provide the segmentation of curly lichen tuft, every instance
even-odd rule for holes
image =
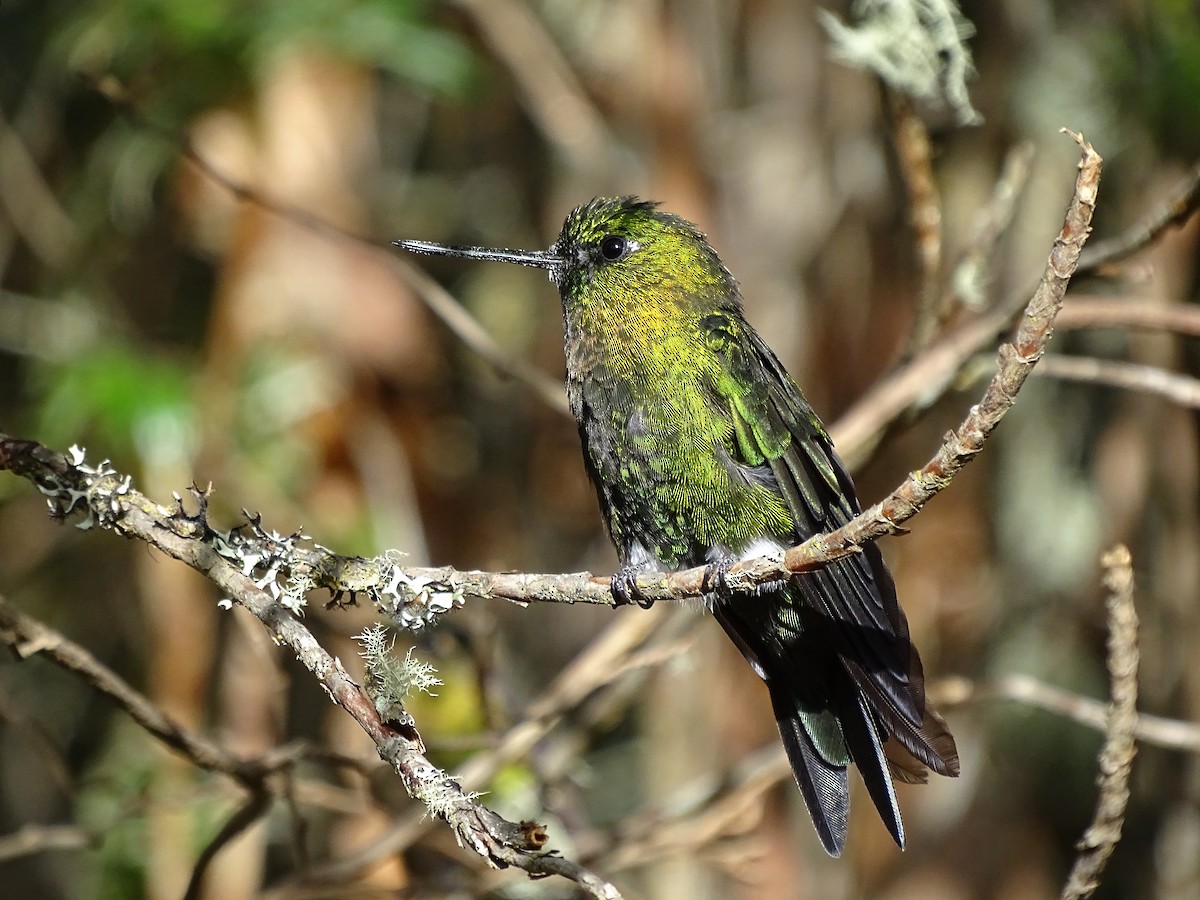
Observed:
[[[365,660],[366,689],[381,717],[387,720],[407,721],[402,702],[416,690],[436,697],[434,688],[444,683],[436,676],[436,667],[416,658],[413,654],[415,648],[410,647],[405,656],[400,658],[394,654],[395,636],[390,636],[387,625],[377,623],[354,637],[363,646],[360,655]]]

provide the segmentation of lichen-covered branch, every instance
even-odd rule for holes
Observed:
[[[617,889],[592,873],[546,849],[547,833],[536,823],[512,823],[488,809],[424,756],[424,745],[411,717],[401,709],[385,722],[364,690],[352,679],[339,660],[327,652],[284,600],[310,582],[288,554],[305,541],[302,535],[283,536],[265,531],[253,516],[248,525],[223,533],[207,523],[207,492],[194,489],[199,511],[189,514],[177,495],[174,510],[160,506],[132,487],[131,477],[121,475],[106,461],[92,467],[78,448],[65,455],[33,442],[0,434],[0,470],[9,470],[33,482],[46,497],[53,516],[63,518],[81,511],[80,528],[98,527],[132,539],[141,540],[201,572],[235,602],[247,609],[261,621],[276,642],[290,647],[307,670],[318,679],[330,697],[357,721],[377,746],[381,758],[393,768],[412,797],[425,805],[431,815],[448,823],[460,845],[482,856],[492,867],[519,867],[534,876],[560,875],[576,882],[593,896],[614,900],[620,896]]]
[[[1039,285],[1028,304],[1013,341],[1000,346],[997,372],[963,423],[948,435],[935,456],[887,497],[832,533],[817,535],[797,547],[734,565],[725,579],[732,590],[742,590],[816,568],[851,553],[867,541],[903,531],[901,526],[951,481],[955,474],[981,451],[985,442],[1015,401],[1016,395],[1042,354],[1091,226],[1102,159],[1080,135],[1067,132],[1080,145],[1082,156],[1073,197]],[[370,559],[341,557],[315,544],[308,546],[303,535],[284,536],[265,531],[253,516],[247,526],[213,536],[202,559],[191,558],[196,551],[183,541],[180,558],[207,574],[218,560],[240,564],[244,578],[256,573],[255,586],[265,587],[288,608],[299,607],[307,590],[325,588],[336,598],[368,594],[401,627],[419,627],[469,596],[502,598],[516,602],[613,603],[608,583],[585,573],[562,575],[466,572],[445,568],[403,568],[389,555]],[[79,469],[63,459],[43,490],[64,492],[64,516],[88,493],[87,478],[111,480],[100,493],[117,511],[122,501],[151,518],[170,554],[183,537],[208,528],[204,515],[204,493],[196,492],[202,508],[195,518],[187,515],[178,496],[176,512],[168,511],[142,498],[137,504],[130,499],[128,479],[118,480],[115,471]],[[676,573],[638,575],[638,591],[650,600],[678,600],[704,593],[705,569],[700,567]],[[83,503],[90,521],[112,515],[105,503]],[[69,471],[74,473],[75,486],[57,482]]]

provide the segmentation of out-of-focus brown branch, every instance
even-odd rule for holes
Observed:
[[[0,596],[0,642],[9,645],[22,659],[38,655],[82,677],[87,684],[115,701],[143,728],[165,744],[180,752],[199,768],[223,773],[248,786],[260,782],[268,774],[293,761],[299,750],[293,747],[283,754],[274,754],[270,760],[264,757],[241,757],[176,722],[144,695],[137,691],[83,647],[41,622],[12,608],[4,598]]]
[[[31,442],[0,435],[0,468],[32,481],[47,498],[54,514],[62,518],[81,506],[88,516],[80,525],[100,528],[147,543],[200,572],[261,621],[276,642],[290,647],[336,703],[352,716],[375,743],[381,758],[395,770],[410,795],[425,805],[431,816],[447,821],[459,843],[496,867],[516,866],[534,876],[559,875],[575,882],[594,897],[614,899],[621,896],[615,887],[579,865],[544,849],[546,833],[528,823],[512,823],[483,806],[451,777],[426,759],[423,744],[411,717],[401,711],[398,718],[384,723],[371,700],[335,657],[331,656],[297,617],[266,589],[266,576],[252,577],[259,563],[244,557],[241,567],[229,560],[231,534],[215,533],[206,522],[206,494],[198,493],[200,512],[188,515],[179,502],[175,511],[162,507],[131,487],[131,482],[107,465],[87,466],[78,450],[67,456]]]
[[[1023,674],[1012,674],[977,683],[962,677],[943,678],[929,684],[927,693],[930,703],[942,711],[983,701],[1006,700],[1032,706],[1069,719],[1093,730],[1104,731],[1107,721],[1108,705],[1098,700],[1071,692]],[[1200,725],[1187,721],[1167,718],[1139,713],[1134,734],[1140,743],[1200,755]]]
[[[928,344],[943,322],[946,307],[937,288],[942,261],[941,200],[933,170],[931,144],[928,131],[923,121],[903,95],[894,91],[889,96],[891,112],[893,141],[908,198],[909,216],[920,269],[919,304],[906,355],[912,355]]]
[[[13,833],[0,836],[0,863],[26,856],[59,850],[78,850],[91,846],[96,840],[95,836],[90,834],[84,829],[74,825],[62,826],[41,826],[27,825]]]
[[[1079,356],[1047,356],[1036,371],[1042,376],[1119,388],[1161,396],[1175,403],[1192,408],[1200,408],[1200,379],[1152,366],[1121,361]]]
[[[1150,244],[1166,229],[1183,223],[1200,208],[1200,161],[1192,167],[1188,176],[1172,193],[1165,202],[1157,205],[1147,217],[1121,234],[1094,244],[1081,257],[1078,268],[1080,274],[1091,274],[1103,266],[1125,258]]]
[[[969,308],[979,310],[985,307],[986,286],[990,279],[996,256],[997,243],[1012,222],[1018,199],[1027,181],[1034,154],[1034,145],[1030,142],[1022,142],[1011,148],[1007,154],[989,201],[976,220],[970,242],[962,258],[954,268],[951,278],[951,301],[957,301]]]
[[[1012,309],[988,314],[957,326],[937,338],[916,357],[877,382],[828,429],[844,463],[853,471],[870,458],[895,423],[913,418],[931,407],[944,396],[967,365],[980,354],[996,343],[1010,327],[1015,313]]]
[[[1105,298],[1072,293],[1060,314],[1057,325],[1061,329],[1109,328],[1161,330],[1200,338],[1200,307],[1176,303],[1168,304],[1134,302],[1130,300]]]
[[[553,409],[565,415],[568,411],[563,386],[556,380],[523,360],[506,353],[479,322],[448,292],[417,268],[396,257],[389,244],[367,238],[306,211],[276,200],[228,175],[201,155],[187,136],[164,129],[145,119],[127,97],[122,86],[114,78],[104,78],[96,84],[97,90],[138,124],[173,144],[185,160],[240,201],[252,203],[262,209],[327,238],[348,242],[386,253],[393,268],[431,312],[459,339],[500,373],[526,386],[532,394]]]
[[[211,863],[218,853],[234,839],[266,814],[270,807],[271,795],[267,790],[256,790],[251,793],[203,849],[199,855],[190,876],[183,900],[194,900],[202,895],[204,877]]]
[[[78,230],[53,194],[19,135],[0,112],[0,182],[6,186],[0,194],[0,204],[7,210],[9,219],[30,247],[46,265],[53,267],[63,265],[78,241]]]
[[[1085,900],[1097,889],[1105,866],[1121,836],[1129,792],[1129,779],[1136,750],[1134,739],[1137,719],[1136,707],[1139,654],[1137,639],[1138,620],[1133,600],[1132,561],[1127,547],[1119,545],[1107,553],[1101,561],[1105,571],[1104,583],[1110,593],[1107,600],[1109,630],[1107,663],[1110,676],[1110,704],[1105,732],[1105,741],[1099,757],[1099,796],[1094,816],[1078,846],[1080,850],[1061,895],[1062,900]]]
[[[580,83],[566,58],[529,7],[513,0],[455,0],[456,4],[465,10],[479,28],[485,40],[515,79],[525,107],[543,135],[581,170],[595,174],[612,168],[617,158],[618,143]]]
[[[702,850],[707,856],[715,846],[750,830],[763,811],[763,796],[776,785],[793,777],[791,768],[781,747],[772,744],[743,761],[728,777],[718,780],[711,777],[698,779],[683,786],[657,808],[645,810],[626,820],[599,846],[584,852],[584,858],[607,871],[618,871],[647,864],[663,857]]]

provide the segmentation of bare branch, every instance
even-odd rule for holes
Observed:
[[[1138,618],[1134,607],[1132,561],[1128,549],[1119,544],[1103,556],[1102,563],[1106,571],[1104,582],[1109,591],[1107,602],[1109,631],[1107,664],[1111,681],[1110,693],[1111,699],[1103,745],[1099,760],[1100,775],[1098,779],[1100,792],[1094,817],[1078,846],[1080,851],[1061,895],[1062,900],[1084,900],[1096,890],[1108,859],[1120,839],[1129,795],[1129,779],[1136,750],[1134,739],[1137,717],[1136,707],[1139,654],[1137,642]]]
[[[6,187],[0,194],[0,205],[7,211],[9,219],[30,247],[46,265],[53,267],[63,265],[78,242],[78,229],[58,201],[19,135],[4,116],[0,113],[0,182]]]
[[[1150,244],[1166,229],[1183,223],[1200,208],[1200,161],[1191,168],[1188,176],[1175,190],[1167,200],[1140,222],[1119,235],[1094,244],[1080,259],[1078,269],[1081,274],[1092,274],[1104,265],[1122,260]]]
[[[81,850],[93,845],[95,837],[79,826],[42,826],[28,825],[11,834],[0,836],[0,863],[27,856],[59,850]]]
[[[770,745],[742,761],[729,775],[718,780],[711,777],[701,778],[684,785],[656,808],[643,811],[623,822],[605,847],[587,855],[588,860],[612,872],[647,864],[657,859],[701,849],[708,853],[714,844],[748,831],[763,811],[765,794],[781,782],[791,780],[792,771],[781,745]]]
[[[1200,408],[1200,379],[1147,365],[1088,357],[1054,355],[1045,357],[1037,371],[1042,376],[1120,388],[1161,396],[1175,403],[1192,408]]]
[[[295,749],[270,761],[263,758],[241,757],[179,724],[159,709],[149,698],[137,691],[83,647],[35,619],[13,609],[4,598],[0,596],[0,642],[7,644],[22,658],[40,655],[79,675],[93,688],[117,702],[138,724],[165,744],[180,752],[200,768],[229,775],[245,785],[257,783],[271,771],[288,762],[295,754]]]
[[[212,861],[221,850],[243,832],[266,814],[270,806],[271,796],[266,790],[258,790],[251,793],[201,852],[194,866],[182,900],[194,900],[202,896],[203,879]]]
[[[985,307],[986,288],[996,256],[996,244],[1012,221],[1019,197],[1027,181],[1035,149],[1031,142],[1022,142],[1011,148],[1005,158],[1000,175],[993,188],[992,196],[977,218],[968,248],[951,275],[952,300],[958,300],[968,308],[979,310]]]
[[[931,141],[924,122],[902,95],[895,93],[890,98],[893,140],[908,197],[909,216],[920,269],[920,300],[906,355],[910,355],[926,346],[939,329],[947,309],[938,292],[938,280],[942,264],[942,218],[941,199],[933,171]]]
[[[1093,730],[1104,731],[1107,721],[1108,705],[1098,700],[1068,691],[1023,674],[1013,674],[977,683],[962,677],[943,678],[929,685],[928,694],[931,703],[943,710],[988,700],[1007,700],[1032,706],[1069,719]],[[1138,717],[1134,734],[1139,742],[1172,750],[1200,754],[1200,724],[1141,713]]]
[[[1062,329],[1113,328],[1130,328],[1167,331],[1200,338],[1200,308],[1190,304],[1174,303],[1169,304],[1138,302],[1132,299],[1114,299],[1073,293],[1060,314],[1057,325]]]
[[[600,112],[591,101],[566,58],[529,7],[513,0],[454,0],[475,22],[487,43],[513,75],[530,116],[546,139],[583,171],[595,173],[611,168],[617,158],[618,145]]]

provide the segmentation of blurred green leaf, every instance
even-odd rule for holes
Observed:
[[[183,431],[189,430],[192,413],[192,387],[189,369],[182,363],[132,347],[113,345],[95,349],[45,371],[43,377],[43,398],[35,433],[49,445],[60,445],[78,440],[81,434],[90,433],[109,447],[135,449],[152,434],[162,434],[167,427]]]
[[[1130,27],[1106,30],[1102,39],[1106,47],[1105,57],[1109,65],[1107,73],[1124,114],[1144,123],[1164,149],[1169,148],[1184,159],[1200,154],[1200,20],[1194,3],[1183,0],[1158,0],[1145,6],[1136,5],[1130,14],[1135,20]]]

